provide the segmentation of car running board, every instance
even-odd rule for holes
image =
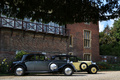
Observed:
[[[50,73],[50,71],[25,71],[25,73]]]

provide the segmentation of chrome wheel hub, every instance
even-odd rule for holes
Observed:
[[[23,71],[23,69],[21,68],[17,68],[16,71],[17,76],[18,75],[22,75]]]
[[[58,68],[56,64],[54,64],[54,63],[50,65],[50,68],[52,71]]]
[[[66,69],[65,67],[65,72],[68,76],[69,75],[72,73],[72,69],[68,67]]]

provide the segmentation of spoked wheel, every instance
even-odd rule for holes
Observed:
[[[24,68],[22,66],[18,66],[16,67],[14,72],[16,76],[20,76],[24,75]]]
[[[90,69],[88,71],[89,74],[96,74],[98,70],[97,69],[96,67],[90,67]]]
[[[88,67],[86,63],[81,63],[80,65],[80,69],[83,71],[85,71]]]
[[[64,75],[69,76],[71,76],[73,73],[73,69],[70,67],[68,66],[64,68],[63,71]]]

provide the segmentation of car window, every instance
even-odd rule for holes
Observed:
[[[52,55],[51,60],[60,60],[59,57],[53,56]]]
[[[34,61],[35,59],[34,60],[34,55],[28,55],[25,60],[26,61]]]
[[[40,61],[41,60],[45,60],[45,56],[41,55],[36,55],[35,58],[35,60]]]
[[[66,57],[62,57],[59,59],[63,60],[67,60],[67,58]]]
[[[60,60],[59,57],[55,57],[55,60]]]
[[[38,62],[40,60],[40,56],[38,55],[36,55],[35,58]]]
[[[40,56],[40,60],[45,60],[45,56],[41,55]]]

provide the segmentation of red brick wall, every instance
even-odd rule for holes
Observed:
[[[21,50],[29,52],[40,52],[38,53],[46,52],[49,56],[49,54],[53,54],[51,55],[56,54],[67,53],[67,41],[68,37],[59,36],[55,35],[49,34],[36,33],[35,38],[34,37],[34,32],[26,32],[24,33],[23,31],[19,30],[13,30],[6,28],[1,28],[0,31],[1,31],[0,34],[0,59],[6,58],[10,58],[14,56],[16,51],[19,50],[17,51]],[[11,53],[11,57],[10,55]],[[3,56],[4,54],[4,58]]]
[[[83,58],[83,53],[91,53],[92,62],[93,61],[99,61],[99,57],[100,59],[99,54],[99,26],[95,24],[89,23],[91,24],[80,23],[77,23],[73,24],[69,24],[68,23],[67,28],[70,29],[70,34],[74,35],[73,36],[73,47],[69,47],[68,45],[68,52],[73,52],[74,55],[78,55],[82,60]],[[91,31],[91,48],[84,48],[84,44],[83,40],[84,36],[83,37],[84,31],[84,30],[88,30]]]
[[[68,37],[58,36],[50,34],[48,34],[36,33],[35,38],[34,37],[34,32],[24,32],[20,30],[13,30],[6,28],[0,28],[0,59],[3,59],[3,56],[8,57],[14,57],[16,51],[19,50],[23,50],[29,52],[36,52],[38,51],[39,53],[44,52],[48,53],[46,54],[51,54],[51,55],[64,53],[73,52],[73,54],[79,56],[82,60],[83,58],[83,53],[91,53],[92,59],[94,61],[98,61],[99,59],[99,26],[95,24],[90,23],[90,25],[88,24],[81,23],[77,23],[75,24],[69,24],[68,23],[67,28],[70,29],[70,34],[74,35],[73,36],[73,47],[69,47],[69,42]],[[83,41],[83,34],[84,30],[88,30],[91,31],[91,48],[84,48]]]

